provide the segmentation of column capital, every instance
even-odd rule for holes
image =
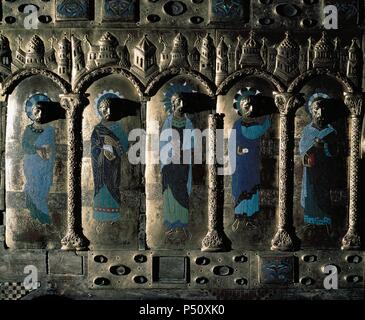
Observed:
[[[352,117],[360,117],[362,113],[363,105],[364,94],[362,93],[354,93],[344,92],[344,102],[345,104],[348,108]]]
[[[281,115],[288,115],[288,113],[294,110],[294,111],[304,104],[305,100],[304,102],[303,94],[297,93],[299,94],[290,93],[284,92],[286,93],[280,93],[275,91],[273,92],[275,104],[277,107]]]
[[[82,94],[74,93],[70,93],[66,94],[59,94],[61,107],[65,109],[66,111],[70,111],[70,110],[79,108],[80,104],[81,106],[85,100],[87,96]]]

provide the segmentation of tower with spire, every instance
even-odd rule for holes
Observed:
[[[10,75],[11,71],[12,55],[10,47],[8,38],[6,37],[2,34],[0,34],[0,79],[3,79],[9,75]]]
[[[72,55],[71,53],[72,63],[72,73],[71,71],[72,79],[72,83],[75,83],[81,76],[83,74],[86,72],[85,65],[84,53],[83,52],[81,40],[76,37],[76,36],[72,35],[71,38],[71,49]]]
[[[169,51],[167,47],[167,45],[162,36],[160,36],[159,41],[160,45],[161,43],[163,47],[161,52],[160,55],[159,68],[160,72],[168,68],[170,61],[170,56]]]
[[[228,47],[224,40],[224,36],[223,38],[222,36],[216,50],[216,70],[215,81],[216,85],[219,85],[228,75]]]
[[[202,39],[202,43],[200,53],[200,72],[204,75],[210,79],[214,79],[215,63],[215,49],[213,41],[213,40],[208,32],[205,37]]]
[[[362,51],[358,44],[358,40],[356,39],[352,39],[352,42],[350,47],[348,50],[347,68],[346,72],[346,76],[357,86],[359,86],[363,63],[362,55]]]
[[[58,74],[63,78],[69,81],[71,76],[71,70],[70,66],[71,66],[70,52],[71,48],[71,44],[70,42],[65,35],[60,41],[58,44],[59,49],[58,52]]]
[[[189,55],[189,59],[190,63],[192,69],[197,70],[199,70],[200,64],[200,55],[199,48],[198,50],[200,39],[198,35],[195,41],[193,48],[190,53]]]
[[[239,34],[238,36],[237,39],[237,44],[235,48],[235,54],[234,52],[235,58],[235,63],[234,67],[236,71],[237,70],[240,68],[239,64],[240,58],[241,60],[242,48],[242,44],[241,42],[242,38]]]
[[[173,47],[171,53],[171,60],[169,66],[170,67],[178,67],[189,68],[188,55],[188,43],[186,37],[181,34],[183,33],[178,33],[174,39],[173,42]]]

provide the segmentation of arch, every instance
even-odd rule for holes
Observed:
[[[235,84],[239,81],[246,78],[246,77],[253,76],[264,79],[269,82],[275,87],[278,92],[285,92],[285,86],[274,76],[266,71],[254,68],[245,68],[236,71],[227,77],[219,86],[217,90],[217,95],[223,95],[227,93],[232,87]]]
[[[85,93],[92,83],[96,81],[109,75],[117,74],[122,76],[128,79],[133,85],[136,89],[140,97],[142,97],[145,89],[141,81],[129,71],[120,67],[100,67],[89,72],[83,75],[77,82],[74,88],[74,92],[82,94]]]
[[[200,73],[194,70],[185,68],[170,68],[160,73],[150,81],[147,85],[146,89],[145,94],[150,97],[156,94],[162,87],[166,82],[176,76],[180,75],[184,75],[192,77],[198,81],[207,91],[209,96],[214,96],[216,91],[216,87],[214,83],[206,77]]]
[[[349,79],[338,72],[337,73],[331,72],[331,70],[324,68],[314,68],[316,69],[309,70],[302,74],[292,81],[288,88],[288,92],[293,93],[299,93],[306,83],[318,76],[327,76],[334,79],[338,82],[344,87],[346,92],[352,93],[356,91],[355,87]]]
[[[17,85],[24,80],[30,77],[40,75],[45,77],[49,79],[57,85],[65,95],[71,91],[71,85],[64,79],[59,76],[53,72],[49,70],[40,68],[31,68],[29,69],[23,69],[9,76],[3,83],[1,93],[3,95],[7,95],[11,94]]]

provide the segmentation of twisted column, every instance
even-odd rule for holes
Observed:
[[[218,165],[216,160],[217,148],[217,138],[216,129],[223,129],[224,119],[224,114],[209,114],[209,128],[208,143],[209,149],[208,156],[209,160],[208,171],[208,182],[209,186],[208,201],[208,232],[202,242],[202,251],[215,252],[228,250],[228,239],[224,232],[223,218],[224,194],[223,175],[218,175]]]
[[[293,161],[294,139],[293,135],[294,121],[293,112],[304,102],[300,95],[296,95],[289,93],[278,93],[274,92],[275,99],[275,103],[279,110],[280,114],[280,135],[279,158],[279,207],[277,211],[277,230],[272,242],[271,250],[288,251],[296,250],[299,244],[299,239],[297,238],[293,224]]]
[[[359,199],[359,184],[360,154],[361,132],[361,119],[363,99],[362,94],[349,93],[345,93],[345,97],[344,101],[350,112],[351,121],[350,144],[349,182],[349,207],[348,226],[348,230],[342,241],[342,250],[357,250],[361,249],[362,243],[359,230],[360,228]]]
[[[83,234],[81,213],[82,203],[81,180],[81,171],[82,153],[83,149],[82,144],[82,122],[83,100],[80,94],[62,94],[60,97],[61,106],[66,110],[66,115],[68,127],[68,161],[67,168],[68,178],[67,231],[66,236],[61,240],[62,246],[62,250],[87,250],[89,242]]]

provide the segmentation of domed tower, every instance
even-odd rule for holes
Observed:
[[[185,37],[180,33],[178,33],[174,39],[173,42],[173,47],[171,53],[171,61],[169,65],[169,67],[178,67],[189,68],[188,55],[188,43],[186,37]]]
[[[299,75],[299,47],[291,35],[286,31],[286,36],[284,40],[280,44],[277,49],[276,64],[275,68],[274,75],[278,77],[284,81],[288,81],[292,80]]]
[[[58,49],[59,47],[58,54],[58,74],[69,82],[71,74],[70,63],[71,65],[70,56],[71,44],[69,40],[68,40],[66,36],[64,36],[64,37],[58,44]]]
[[[0,77],[2,78],[8,76],[11,72],[12,55],[10,47],[8,38],[1,34],[0,35]]]
[[[249,67],[257,68],[261,68],[263,64],[263,61],[261,55],[261,48],[260,44],[256,41],[254,32],[252,31],[251,30],[249,38],[243,43],[242,48],[241,58],[239,62],[240,67],[243,68]]]
[[[313,67],[316,68],[327,68],[331,69],[334,67],[335,55],[334,45],[332,41],[328,36],[326,32],[323,32],[321,38],[314,47],[314,52]]]
[[[222,36],[216,50],[216,72],[215,81],[216,85],[219,85],[228,75],[228,47],[224,40],[224,36],[223,38]]]
[[[141,76],[146,78],[150,76],[158,70],[156,59],[156,47],[147,37],[145,34],[143,37],[134,49],[134,56],[132,70]]]
[[[108,32],[106,32],[100,39],[98,43],[99,45],[99,50],[96,61],[96,65],[99,66],[109,64],[117,64],[119,60],[119,58],[117,52],[117,48],[119,44],[118,40],[112,34]]]
[[[194,46],[192,50],[189,55],[189,59],[190,63],[192,69],[197,70],[199,70],[200,64],[200,53],[198,48],[199,46],[200,39],[198,36],[195,41]]]
[[[202,43],[200,53],[200,72],[210,79],[214,79],[215,61],[215,49],[213,41],[213,39],[211,38],[209,33],[207,33],[205,37],[202,39]]]
[[[362,51],[359,46],[357,40],[358,39],[352,39],[352,42],[350,47],[348,51],[347,67],[346,74],[349,79],[357,86],[359,85],[362,71],[362,63],[363,65],[362,56]]]
[[[24,67],[45,67],[44,60],[45,51],[45,47],[43,42],[39,36],[35,35],[30,39],[30,40],[27,45],[27,48],[25,54],[25,62]]]

